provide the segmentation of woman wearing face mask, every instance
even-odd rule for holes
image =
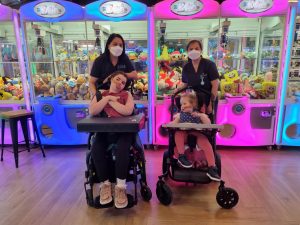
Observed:
[[[105,49],[104,53],[95,60],[91,72],[89,82],[90,91],[92,96],[96,95],[96,90],[101,88],[108,89],[102,84],[106,83],[108,77],[113,73],[117,71],[124,71],[129,79],[137,79],[137,73],[134,69],[128,57],[125,53],[125,43],[123,37],[119,34],[112,33],[109,37],[106,43]]]
[[[209,60],[202,57],[201,55],[203,48],[201,42],[197,40],[193,40],[188,43],[187,48],[188,55],[189,59],[188,63],[183,67],[182,74],[182,86],[174,91],[177,91],[188,86],[195,88],[199,87],[208,91],[212,94],[211,98],[215,99],[218,93],[219,79],[219,74],[215,63]],[[207,108],[206,113],[211,114],[212,110],[211,102],[209,96],[206,95],[205,102]]]

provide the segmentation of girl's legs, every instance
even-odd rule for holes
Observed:
[[[204,152],[209,167],[215,166],[215,159],[213,150],[211,145],[207,137],[204,135],[198,132],[192,132],[191,134],[197,137],[197,144],[199,148],[201,148]]]
[[[127,133],[120,133],[122,134],[118,134],[118,139],[117,143],[116,156],[115,168],[116,174],[117,184],[115,187],[115,206],[118,208],[123,208],[127,206],[128,205],[128,201],[126,191],[126,178],[128,173],[129,157],[130,148],[135,134]]]
[[[221,179],[218,173],[217,169],[215,165],[215,159],[213,150],[211,145],[207,137],[204,135],[198,132],[191,132],[191,134],[197,137],[197,144],[204,152],[205,156],[207,160],[208,166],[208,170],[207,175],[211,180],[216,181],[221,181]]]
[[[176,131],[175,134],[175,142],[178,152],[178,164],[182,167],[187,168],[191,168],[193,165],[187,158],[185,154],[184,155],[185,149],[185,143],[187,139],[188,133],[184,131]]]
[[[96,136],[95,141],[92,145],[91,150],[92,158],[100,183],[100,204],[104,205],[109,203],[112,201],[111,184],[109,181],[108,168],[108,166],[106,156],[106,150],[108,147],[107,139],[107,135],[104,133],[97,133]]]

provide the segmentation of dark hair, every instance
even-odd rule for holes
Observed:
[[[186,48],[187,52],[191,44],[196,43],[199,45],[201,50],[203,50],[203,46],[201,42],[202,41],[196,40],[191,40],[188,44]]]
[[[116,71],[110,75],[108,82],[111,83],[111,80],[118,75],[123,75],[126,79],[126,83],[123,90],[126,90],[129,86],[131,84],[131,80],[130,80],[125,72],[121,71]]]
[[[123,51],[121,55],[118,57],[123,57],[125,54],[125,42],[123,38],[120,34],[114,33],[112,33],[109,37],[106,43],[105,49],[104,53],[107,58],[109,58],[110,54],[110,52],[108,46],[110,45],[114,38],[120,38],[122,40],[123,46]]]

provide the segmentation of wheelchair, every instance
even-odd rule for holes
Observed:
[[[158,177],[159,179],[156,186],[156,193],[157,197],[162,204],[167,205],[171,204],[173,197],[172,191],[166,183],[166,179],[169,177],[173,180],[178,182],[182,182],[198,184],[207,184],[211,182],[210,178],[206,174],[208,170],[207,166],[199,168],[190,168],[188,169],[179,167],[177,161],[174,156],[175,142],[174,136],[175,136],[176,129],[168,129],[169,135],[169,143],[168,150],[164,152],[163,156],[162,169],[162,175]],[[216,198],[217,202],[222,208],[229,209],[233,208],[237,204],[239,200],[239,195],[233,188],[225,187],[225,182],[221,179]],[[218,131],[218,129],[208,129],[199,131],[207,137],[212,146],[214,153],[216,165],[218,173],[221,178],[221,159],[220,155],[216,152],[216,134]],[[172,122],[174,113],[179,111],[180,107],[180,100],[177,95],[182,92],[192,87],[188,87],[181,90],[174,94],[171,98],[171,120]],[[188,145],[189,151],[195,151],[196,147],[196,138],[190,134],[188,137]],[[212,102],[212,113],[213,114],[209,115],[212,124],[215,124],[215,118],[218,101],[217,100]],[[202,94],[208,95],[210,98],[211,94],[208,92],[200,88],[192,88],[196,92],[199,102],[199,96]]]
[[[138,200],[137,193],[137,187],[138,179],[139,177],[140,189],[140,193],[144,201],[150,201],[152,197],[152,193],[151,190],[147,184],[146,175],[146,164],[143,145],[141,141],[138,133],[136,133],[133,141],[131,145],[129,155],[130,159],[128,168],[128,172],[126,182],[134,182],[134,196],[127,194],[128,200],[128,206],[125,208],[130,208],[137,204]],[[88,205],[95,208],[107,208],[113,206],[113,202],[104,206],[100,205],[99,196],[93,197],[93,187],[95,183],[99,183],[99,181],[95,168],[92,157],[91,152],[92,147],[95,142],[95,138],[98,133],[90,133],[88,139],[88,150],[86,156],[86,167],[85,176],[86,180],[84,184],[85,191],[86,195],[86,200]],[[117,146],[116,145],[112,137],[109,141],[110,145],[108,147],[106,156],[108,161],[111,168],[110,171],[114,171],[115,155],[114,153]],[[114,184],[116,179],[114,172],[110,172],[109,176],[109,180]],[[139,112],[135,104],[135,109],[132,115],[137,115]],[[97,94],[97,102],[102,97]],[[102,116],[106,115],[99,115]]]

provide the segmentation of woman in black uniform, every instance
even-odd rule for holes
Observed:
[[[202,57],[201,55],[203,48],[201,42],[197,40],[193,40],[188,43],[187,48],[188,55],[189,59],[188,63],[183,67],[182,74],[182,80],[183,84],[176,91],[185,87],[190,86],[195,89],[199,88],[199,87],[208,91],[212,94],[211,97],[214,101],[217,96],[218,92],[219,80],[219,74],[215,63],[209,60]],[[210,98],[205,94],[205,103],[207,107],[206,113],[208,114],[212,113],[212,108]]]
[[[134,68],[125,52],[125,43],[123,37],[119,34],[112,33],[109,37],[106,43],[104,54],[100,56],[95,60],[91,71],[89,83],[90,90],[92,98],[96,94],[96,90],[100,88],[105,89],[109,89],[103,86],[104,83],[106,83],[108,77],[113,73],[117,71],[124,71],[129,79],[137,79],[137,73]]]

